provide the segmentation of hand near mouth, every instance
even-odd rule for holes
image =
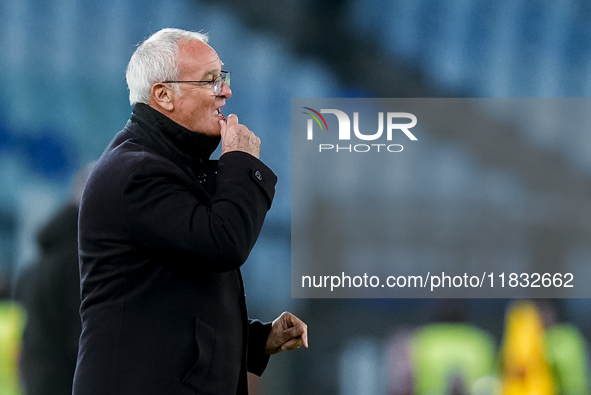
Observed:
[[[257,160],[260,156],[260,139],[244,125],[243,125],[238,122],[238,118],[235,114],[231,114],[224,120],[219,120],[222,143],[222,155],[227,152],[236,151],[243,151],[257,158]]]

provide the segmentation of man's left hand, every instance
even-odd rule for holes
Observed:
[[[270,355],[285,351],[299,348],[302,346],[308,349],[308,340],[307,325],[293,314],[288,312],[284,312],[278,318],[273,321],[271,331],[268,337],[265,349],[265,354]]]

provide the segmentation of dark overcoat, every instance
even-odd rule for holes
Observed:
[[[228,152],[215,161],[208,159],[219,143],[219,138],[210,138],[188,130],[146,105],[136,104],[125,128],[114,138],[101,157],[87,183],[81,203],[79,223],[79,240],[82,331],[73,391],[74,395],[247,394],[246,370],[260,375],[269,361],[263,350],[271,325],[248,319],[240,270],[256,241],[273,198],[277,176],[258,159],[244,152]]]

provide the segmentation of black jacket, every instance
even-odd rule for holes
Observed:
[[[80,207],[79,238],[82,331],[73,391],[75,395],[243,394],[247,393],[246,370],[260,375],[269,361],[263,352],[270,325],[248,320],[240,268],[254,246],[273,198],[276,178],[272,171],[256,158],[243,152],[227,152],[217,161],[207,160],[220,141],[189,131],[145,104],[137,104],[124,129],[116,136],[100,158],[86,186]]]

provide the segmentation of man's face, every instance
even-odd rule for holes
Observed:
[[[232,93],[229,87],[224,83],[218,97],[213,94],[213,84],[202,83],[198,84],[186,83],[178,83],[183,95],[173,92],[174,108],[170,116],[173,120],[192,131],[212,137],[220,136],[219,120],[226,120],[220,109],[225,105],[226,99],[231,97]],[[216,52],[208,45],[202,42],[194,41],[180,41],[178,55],[179,81],[213,81],[220,76],[222,64]]]

